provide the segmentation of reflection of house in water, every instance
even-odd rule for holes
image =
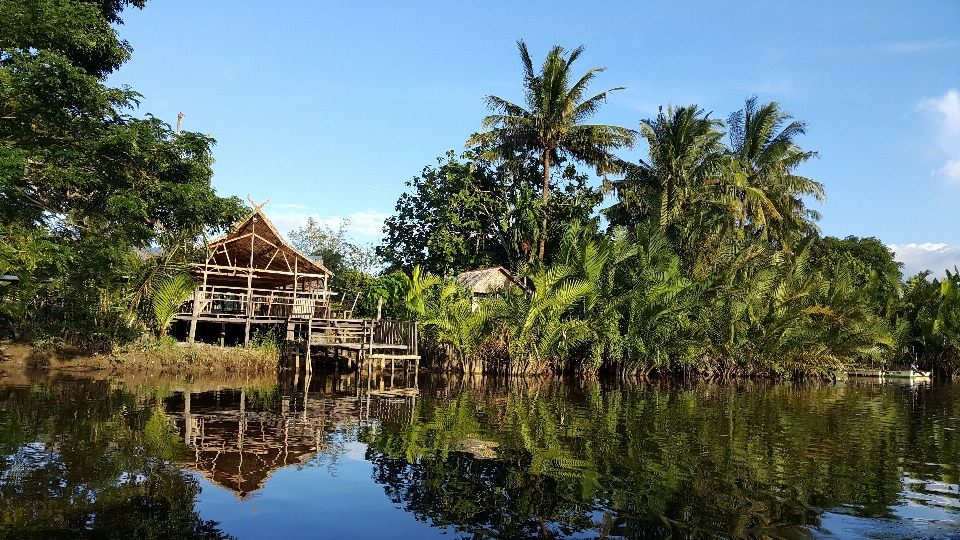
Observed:
[[[354,374],[344,376],[307,378],[304,382],[309,391],[284,393],[276,387],[266,392],[227,390],[194,393],[182,392],[167,400],[167,409],[185,443],[193,453],[183,456],[181,466],[242,497],[263,487],[273,472],[290,465],[302,465],[319,454],[326,454],[333,460],[347,452],[345,445],[358,440],[362,427],[370,426],[375,434],[378,422],[410,422],[415,408],[417,389],[408,388],[366,391],[366,378],[359,385]]]

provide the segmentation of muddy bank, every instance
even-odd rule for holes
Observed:
[[[39,377],[46,378],[74,377],[79,378],[115,379],[128,384],[155,383],[162,380],[173,384],[186,383],[193,384],[200,379],[216,387],[260,380],[276,380],[277,354],[271,350],[222,347],[199,343],[186,346],[155,343],[130,347],[115,351],[111,354],[89,354],[69,347],[36,351],[29,344],[0,342],[0,380],[10,382],[35,380]]]

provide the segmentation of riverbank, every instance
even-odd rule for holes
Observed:
[[[38,350],[28,344],[5,341],[0,343],[0,378],[6,379],[20,375],[45,372],[69,375],[94,374],[104,377],[111,376],[130,377],[134,379],[165,377],[197,377],[230,378],[274,374],[278,363],[279,351],[275,346],[263,346],[247,348],[233,347],[221,347],[202,343],[184,344],[168,339],[135,344],[120,348],[108,354],[93,354],[71,347],[61,347]]]

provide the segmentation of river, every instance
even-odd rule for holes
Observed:
[[[370,381],[356,374],[320,374],[307,379],[291,376],[223,386],[211,381],[151,381],[131,384],[120,381],[41,376],[0,385],[0,538],[433,538],[960,538],[960,385],[936,381],[915,385],[870,379],[833,383],[775,383],[743,381],[719,385],[660,381],[641,383],[556,379],[490,380],[405,375]]]

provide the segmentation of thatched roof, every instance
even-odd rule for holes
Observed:
[[[260,286],[275,287],[284,285],[292,281],[292,276],[296,275],[305,279],[330,277],[334,274],[323,265],[321,261],[310,257],[290,245],[277,230],[270,220],[257,208],[251,214],[234,226],[230,232],[212,241],[209,246],[211,255],[206,262],[196,265],[197,270],[206,269],[213,272],[218,281],[244,283],[251,267]]]
[[[501,266],[480,269],[467,271],[458,275],[457,278],[461,285],[469,289],[476,294],[486,294],[507,287],[516,287],[522,290],[526,290],[506,269]]]

